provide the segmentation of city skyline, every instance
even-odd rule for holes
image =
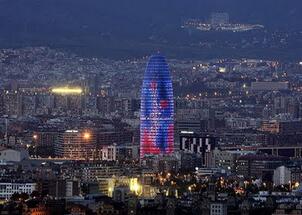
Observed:
[[[222,215],[285,215],[302,214],[302,21],[302,0],[189,0],[127,0],[0,0],[0,215]]]

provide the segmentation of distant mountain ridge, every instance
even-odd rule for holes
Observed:
[[[225,12],[229,13],[231,22],[240,22],[266,25],[264,26],[269,29],[294,30],[302,30],[302,0],[0,0],[0,47],[40,45],[67,46],[91,46],[103,38],[118,41],[131,41],[129,46],[137,46],[135,42],[150,42],[150,37],[153,41],[159,38],[163,41],[168,39],[181,40],[179,35],[181,20],[189,18],[208,19],[212,12]]]
[[[71,32],[84,31],[98,31],[103,29],[120,32],[119,31],[127,32],[136,31],[135,27],[141,30],[147,30],[153,26],[162,24],[164,26],[169,25],[173,26],[178,25],[182,18],[199,18],[206,19],[213,12],[221,11],[230,13],[230,19],[236,22],[246,22],[263,24],[269,27],[273,27],[302,29],[302,13],[298,12],[302,9],[302,0],[195,0],[123,0],[37,0],[0,0],[0,31],[17,30],[20,28],[31,32],[38,31],[37,27],[46,31],[51,30]]]

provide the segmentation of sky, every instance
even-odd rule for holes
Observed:
[[[302,28],[302,13],[300,12],[302,8],[302,0],[151,0],[58,0],[0,0],[0,26],[17,30],[17,28],[23,25],[35,25],[44,28],[61,29],[64,27],[66,31],[85,26],[89,29],[96,30],[102,27],[112,27],[112,29],[126,25],[127,26],[137,25],[138,28],[142,28],[146,25],[150,25],[160,23],[174,25],[178,24],[181,19],[192,17],[205,19],[213,12],[229,12],[232,21],[237,22],[247,22],[264,24],[269,27],[292,28]]]
[[[268,29],[279,30],[283,31],[302,30],[302,0],[0,0],[0,48],[16,46],[45,45],[51,45],[59,47],[64,46],[77,46],[75,45],[90,46],[98,42],[99,38],[109,38],[116,41],[132,41],[129,46],[134,45],[133,42],[145,41],[154,36],[170,38],[175,37],[175,41],[179,33],[182,20],[189,18],[195,18],[207,20],[212,12],[225,12],[229,13],[231,22],[240,23],[262,24]]]

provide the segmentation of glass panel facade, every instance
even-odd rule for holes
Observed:
[[[168,66],[164,57],[160,55],[155,55],[150,58],[146,69],[142,88],[141,99],[141,116],[140,139],[140,152],[141,158],[149,154],[153,155],[156,154],[169,154],[173,152],[174,146],[174,119],[173,121],[174,109],[173,94],[172,83]]]

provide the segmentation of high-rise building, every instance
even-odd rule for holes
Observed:
[[[82,129],[80,130],[66,130],[58,139],[56,144],[55,145],[55,154],[57,157],[69,159],[74,160],[79,160],[98,159],[99,155],[98,156],[98,151],[96,147],[96,142],[97,140],[95,132],[91,130]]]
[[[195,154],[197,154],[201,156],[202,160],[201,164],[204,166],[207,166],[211,157],[211,153],[215,148],[216,144],[216,140],[214,137],[208,136],[202,136],[192,133],[194,134],[181,134],[180,139],[180,150],[184,152]]]
[[[21,115],[22,105],[20,93],[17,91],[10,91],[8,90],[4,92],[3,96],[4,114],[7,115],[12,116],[12,115],[16,116]]]
[[[291,182],[291,170],[288,168],[284,166],[281,166],[277,168],[274,171],[273,177],[273,181],[276,187],[277,186],[284,185],[292,183]]]
[[[141,114],[140,137],[140,155],[142,159],[146,155],[165,154],[169,154],[173,152],[174,144],[174,121],[173,117],[174,113],[174,107],[172,83],[168,66],[164,57],[160,55],[155,55],[150,58],[146,69],[142,88],[141,99]]]

